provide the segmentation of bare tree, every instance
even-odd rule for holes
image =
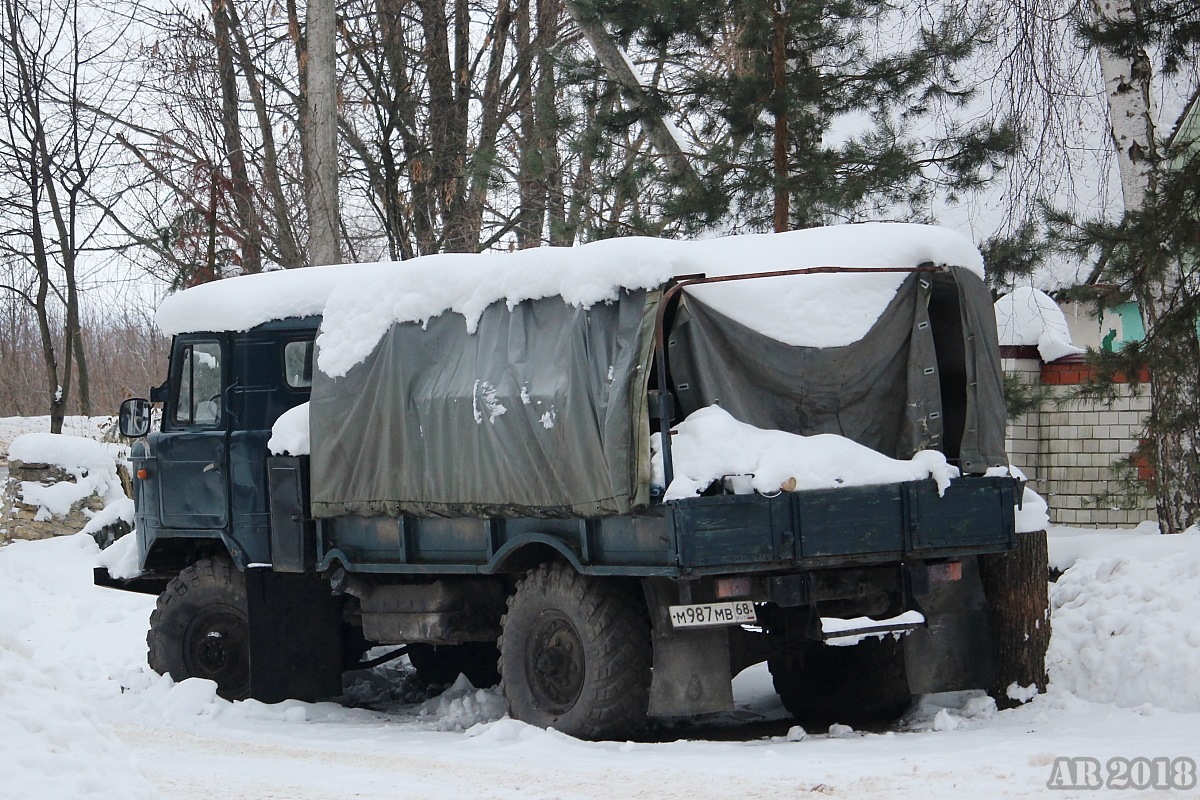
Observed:
[[[97,224],[102,216],[90,202],[90,190],[111,148],[106,129],[87,109],[105,100],[107,82],[96,72],[105,52],[103,45],[80,20],[80,8],[75,0],[2,0],[0,42],[0,101],[6,118],[0,138],[0,184],[3,195],[3,229],[0,233],[0,257],[8,264],[10,278],[3,288],[33,310],[37,321],[44,374],[44,397],[50,414],[52,431],[58,432],[76,379],[83,412],[90,413],[90,384],[80,316],[80,293],[84,258],[97,248]]]

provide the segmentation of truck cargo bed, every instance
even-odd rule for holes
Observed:
[[[652,507],[639,514],[591,519],[384,517],[351,516],[317,520],[319,569],[340,561],[349,571],[409,573],[491,573],[507,571],[512,554],[525,547],[553,548],[583,573],[677,577],[738,572],[787,571],[818,567],[946,558],[1011,549],[1015,542],[1014,511],[1020,483],[1008,477],[968,477],[954,480],[941,497],[933,480],[873,486],[782,493],[770,497],[758,494],[698,497]]]

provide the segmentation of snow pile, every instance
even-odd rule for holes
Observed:
[[[460,675],[455,683],[440,695],[425,702],[415,710],[420,717],[433,717],[436,721],[434,726],[436,730],[464,731],[479,724],[495,721],[506,715],[505,699],[498,688],[486,689],[476,689],[464,675]]]
[[[4,548],[0,563],[0,697],[0,796],[7,798],[46,798],[50,800],[89,797],[140,799],[159,796],[137,771],[127,750],[94,707],[97,698],[120,693],[108,676],[144,659],[144,634],[150,599],[91,587],[90,571],[97,547],[89,536],[72,536],[38,542],[15,542]]]
[[[310,453],[309,403],[306,402],[285,412],[277,419],[272,428],[272,434],[267,444],[269,452],[275,455],[289,454],[293,456],[306,455]]]
[[[1031,533],[1045,530],[1049,527],[1048,504],[1040,495],[1026,485],[1023,490],[1021,503],[1015,513],[1016,533]]]
[[[93,515],[86,526],[78,532],[86,534],[93,535],[99,532],[104,528],[122,521],[132,526],[135,519],[135,505],[133,499],[122,497],[117,500],[108,502],[103,509]]]
[[[1194,529],[1182,535],[1153,537],[1108,533],[1114,541],[1092,540],[1101,546],[1092,552],[1079,547],[1078,558],[1051,588],[1053,633],[1046,662],[1052,684],[1085,699],[1127,707],[1151,706],[1176,711],[1200,711],[1200,601],[1200,533]],[[1051,557],[1062,564],[1061,553]],[[1117,536],[1126,540],[1117,546]],[[1060,548],[1051,544],[1052,554]]]
[[[62,798],[91,797],[151,798],[159,796],[134,769],[128,752],[109,728],[100,723],[82,688],[70,676],[48,664],[36,662],[31,651],[22,643],[19,632],[11,629],[13,618],[11,612],[0,626],[0,773],[3,777],[4,796],[15,798]]]
[[[497,720],[475,724],[465,731],[466,737],[476,739],[482,744],[491,745],[510,745],[516,743],[533,743],[540,748],[550,745],[580,745],[584,743],[556,731],[543,729],[507,717]]]
[[[1121,530],[1102,530],[1054,525],[1048,538],[1049,561],[1051,568],[1063,573],[1082,558],[1093,559],[1126,555],[1141,560],[1178,557],[1192,547],[1189,537],[1161,536],[1157,522],[1145,521],[1134,528]]]
[[[1007,346],[1037,346],[1043,361],[1050,362],[1068,355],[1079,354],[1086,351],[1072,344],[1065,316],[1055,301],[1043,292],[1031,287],[1019,287],[995,302],[995,311],[1000,344]]]
[[[508,254],[436,254],[400,263],[383,262],[269,272],[201,285],[165,299],[155,320],[168,335],[186,331],[244,330],[273,319],[323,313],[317,366],[331,377],[341,376],[370,353],[394,322],[424,322],[449,310],[462,315],[471,333],[488,305],[559,296],[568,304],[585,308],[617,299],[622,289],[654,289],[678,274],[715,276],[827,266],[908,268],[928,263],[956,265],[983,274],[982,256],[968,239],[946,228],[896,223],[871,223],[771,234],[744,235],[701,241],[676,241],[639,237],[604,240],[573,248],[536,248]],[[794,345],[833,346],[857,341],[878,318],[905,277],[903,273],[795,276],[690,289],[702,300],[735,320]]]
[[[190,678],[175,684],[168,676],[162,676],[155,686],[158,696],[153,697],[164,714],[175,717],[188,717],[215,714],[217,709],[217,685],[215,681],[199,678]]]
[[[26,505],[39,507],[35,519],[41,521],[68,515],[74,505],[93,495],[99,496],[108,507],[126,499],[115,464],[126,457],[126,448],[118,445],[109,445],[79,437],[60,434],[33,433],[20,436],[12,441],[9,451],[10,459],[30,463],[46,463],[58,466],[75,478],[74,482],[60,481],[48,486],[32,481],[20,481],[19,497]],[[111,513],[120,515],[128,522],[133,522],[132,506],[120,505]]]
[[[120,579],[132,578],[141,575],[139,551],[137,541],[137,536],[131,533],[117,539],[112,545],[101,551],[97,561],[97,566],[106,567],[111,578]],[[107,509],[96,516],[81,533],[91,535],[94,523],[109,510]]]
[[[942,732],[959,730],[996,717],[998,710],[995,701],[985,693],[979,690],[940,693],[920,696],[912,708],[905,714],[903,725],[906,729],[917,731],[933,731]]]
[[[943,454],[933,451],[921,451],[907,461],[893,459],[843,437],[831,434],[802,436],[780,431],[764,430],[738,421],[722,408],[714,405],[695,411],[677,426],[671,440],[674,477],[665,494],[666,501],[696,496],[714,482],[728,476],[747,477],[750,489],[766,494],[797,490],[873,485],[919,480],[933,477],[942,492],[960,471],[947,463]],[[661,487],[665,481],[661,450],[661,433],[655,433],[651,440],[654,485]]]
[[[50,416],[35,416],[33,417],[0,417],[0,461],[5,458],[11,442],[23,434],[50,431]],[[64,418],[62,429],[64,433],[100,441],[113,426],[115,417],[109,416],[88,417],[84,416],[68,416]]]

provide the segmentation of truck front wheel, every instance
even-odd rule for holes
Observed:
[[[648,622],[635,593],[617,583],[580,575],[563,563],[544,564],[529,572],[517,585],[502,623],[500,671],[509,712],[514,718],[542,727],[550,727],[576,737],[595,739],[623,736],[646,721],[651,673],[651,647]]]
[[[201,559],[183,570],[158,598],[156,608],[150,618],[150,629],[147,637],[149,666],[161,674],[169,674],[176,681],[197,677],[216,681],[219,695],[227,699],[243,699],[249,696],[249,634],[245,578],[226,558]]]

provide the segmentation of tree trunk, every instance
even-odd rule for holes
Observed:
[[[773,12],[773,49],[772,56],[773,76],[774,150],[773,154],[774,172],[774,232],[784,232],[788,230],[790,213],[789,205],[787,148],[788,140],[788,104],[786,74],[786,14],[782,0],[776,0]]]
[[[534,98],[533,59],[529,56],[534,50],[530,5],[532,0],[518,0],[516,7],[514,44],[518,53],[526,54],[518,63],[518,83],[517,109],[519,120],[519,142],[518,189],[520,201],[516,231],[518,249],[526,249],[540,246],[542,242],[545,190],[543,176],[541,144],[537,129],[540,121],[536,118]]]
[[[245,33],[234,0],[226,0],[231,31],[237,46],[237,54],[255,112],[263,149],[262,172],[263,188],[270,199],[280,262],[287,268],[302,266],[302,255],[296,242],[292,219],[279,177],[279,161],[270,114]]]
[[[1131,55],[1126,56],[1101,48],[1099,58],[1110,115],[1110,132],[1116,152],[1126,213],[1141,209],[1151,188],[1158,159],[1158,150],[1155,132],[1154,110],[1151,104],[1152,72],[1149,58],[1144,48],[1138,47]],[[1129,24],[1139,17],[1136,7],[1141,0],[1093,0],[1093,9],[1098,21]]]
[[[308,132],[304,168],[310,232],[308,261],[314,265],[334,264],[340,262],[337,133],[337,101],[335,37],[335,5],[333,0],[310,0],[307,7],[305,44],[304,99]]]
[[[260,233],[255,199],[247,168],[240,122],[239,95],[228,11],[222,0],[213,0],[212,8],[219,80],[221,95],[221,120],[225,158],[229,166],[231,191],[240,229],[242,270],[248,273],[261,272],[261,256]],[[218,169],[214,164],[210,180],[216,181]]]
[[[544,179],[546,184],[546,213],[550,244],[560,246],[574,243],[566,236],[566,201],[563,180],[563,169],[556,134],[561,125],[556,104],[558,77],[556,73],[556,61],[550,50],[556,41],[562,11],[561,0],[537,0],[538,29],[536,113]]]
[[[80,414],[86,416],[92,416],[91,385],[86,352],[84,344],[82,331],[78,326],[74,333],[74,342],[76,369],[78,381],[77,386]]]
[[[1150,394],[1152,411],[1150,429],[1154,470],[1153,486],[1160,529],[1165,534],[1182,533],[1200,521],[1200,425],[1195,412],[1200,405],[1200,384],[1196,372],[1200,359],[1200,349],[1195,336],[1185,335],[1159,345],[1174,350],[1175,363],[1187,366],[1168,372],[1164,365],[1151,374]]]
[[[498,158],[497,139],[505,120],[501,110],[503,90],[506,80],[502,72],[513,17],[510,0],[499,0],[495,16],[488,37],[490,44],[488,67],[480,100],[479,136],[473,154],[469,190],[466,209],[467,223],[476,241],[481,238],[483,216],[489,186]]]
[[[1048,592],[1048,558],[1046,532],[1042,532],[1018,535],[1018,547],[1011,552],[979,556],[979,564],[982,583],[989,605],[997,656],[997,671],[995,683],[987,690],[1001,708],[1015,707],[1021,702],[1008,696],[1010,687],[1026,688],[1035,685],[1040,693],[1047,687],[1045,660],[1051,632]]]

